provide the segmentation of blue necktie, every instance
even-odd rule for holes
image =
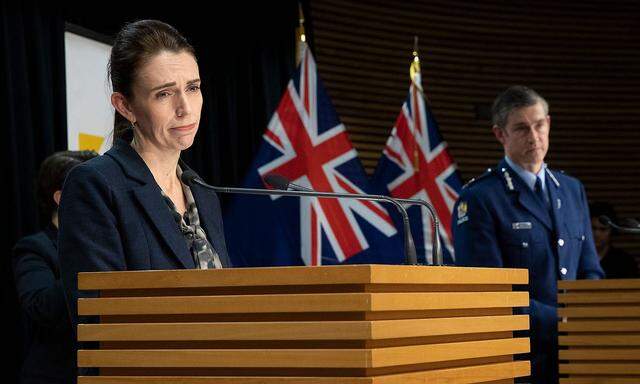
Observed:
[[[542,186],[542,182],[540,178],[536,176],[536,181],[534,187],[534,191],[536,195],[540,200],[544,207],[549,208],[548,202],[543,189]]]

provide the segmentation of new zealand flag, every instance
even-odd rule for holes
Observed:
[[[401,263],[404,259],[402,245],[387,207],[375,202],[351,199],[341,199],[253,196],[237,196],[233,200],[224,220],[227,240],[234,264],[238,266],[309,265],[322,265],[344,263]],[[282,175],[296,184],[324,192],[368,193],[370,189],[362,166],[343,126],[340,121],[317,75],[315,62],[309,49],[305,49],[301,62],[287,88],[263,136],[263,142],[243,186],[253,188],[266,188],[262,178],[268,174]]]
[[[426,103],[420,84],[419,65],[410,86],[409,94],[401,109],[387,142],[371,183],[375,187],[385,191],[390,197],[420,199],[433,204],[440,223],[440,232],[444,263],[453,265],[454,255],[451,227],[452,210],[462,186],[455,164],[447,149],[447,144],[443,140],[434,116]],[[432,222],[426,208],[415,206],[408,209],[413,234],[419,261],[426,259],[428,263],[432,264]]]

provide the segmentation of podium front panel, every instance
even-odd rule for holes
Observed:
[[[528,283],[527,270],[513,269],[371,265],[345,265],[341,266],[255,268],[213,270],[144,271],[79,273],[79,289],[99,292],[99,297],[79,299],[78,306],[81,323],[78,327],[78,339],[83,346],[78,353],[78,367],[99,369],[99,376],[79,376],[79,383],[294,383],[299,384],[322,383],[512,383],[514,378],[530,375],[530,362],[513,358],[529,352],[529,338],[514,336],[514,332],[529,329],[529,316],[514,314],[514,308],[529,306],[528,293],[520,288]]]
[[[559,337],[559,370],[561,375],[560,384],[593,384],[602,383],[621,384],[640,383],[640,279],[611,279],[600,280],[558,281],[559,292],[558,296],[560,321],[558,325]]]

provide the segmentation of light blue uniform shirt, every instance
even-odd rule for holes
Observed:
[[[549,198],[546,187],[546,181],[545,172],[547,165],[543,162],[542,166],[537,174],[524,169],[514,162],[507,156],[505,156],[505,160],[511,168],[515,171],[531,190],[535,192],[535,187],[536,179],[540,177],[543,193],[548,204],[549,202]]]

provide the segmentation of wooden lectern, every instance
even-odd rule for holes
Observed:
[[[558,297],[560,322],[558,327],[559,335],[559,371],[561,376],[560,384],[606,384],[640,383],[640,279],[620,279],[616,280],[592,280],[558,281]]]
[[[513,291],[511,286],[528,284],[528,271],[520,269],[372,265],[343,265],[339,266],[256,268],[208,270],[144,271],[79,273],[79,290],[99,291],[101,297],[80,299],[78,305],[79,316],[99,316],[99,323],[78,325],[78,340],[97,347],[78,351],[78,367],[99,368],[100,376],[79,376],[79,384],[192,384],[215,383],[311,384],[512,383],[514,378],[530,375],[529,361],[514,361],[513,356],[529,352],[529,339],[514,337],[513,331],[529,329],[528,315],[513,315],[513,308],[529,306],[527,291]]]

